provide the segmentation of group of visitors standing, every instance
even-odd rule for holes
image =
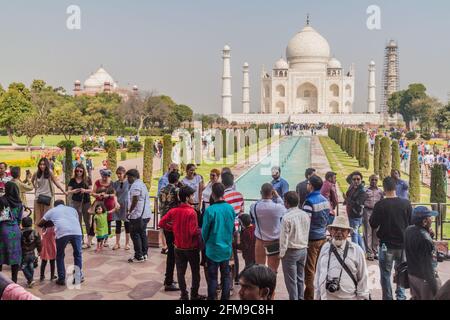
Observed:
[[[45,271],[47,264],[50,264],[50,280],[56,280],[56,284],[66,285],[66,272],[64,263],[65,249],[68,244],[72,245],[75,267],[75,276],[74,283],[84,282],[82,270],[82,250],[91,248],[93,237],[97,239],[96,252],[101,252],[103,248],[109,246],[108,241],[112,233],[111,222],[115,221],[116,242],[112,250],[121,249],[120,237],[123,224],[126,233],[125,250],[131,250],[130,239],[132,240],[135,253],[127,262],[140,262],[148,259],[148,242],[146,229],[151,217],[149,192],[136,169],[127,171],[122,166],[117,169],[118,181],[111,181],[112,172],[108,170],[101,170],[101,178],[93,183],[82,164],[77,165],[66,192],[50,168],[48,159],[40,159],[36,174],[27,173],[25,180],[21,181],[21,171],[19,167],[11,167],[8,174],[6,163],[0,163],[1,192],[0,203],[0,267],[8,264],[11,268],[11,280],[17,283],[18,271],[23,271],[29,287],[34,286],[34,270],[38,265],[40,256],[41,268],[40,280],[45,281]],[[31,211],[28,206],[25,194],[35,189],[34,217],[31,216]],[[61,200],[56,200],[56,187],[69,199],[67,205]]]

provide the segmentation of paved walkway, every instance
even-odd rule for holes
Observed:
[[[127,264],[127,259],[132,255],[132,251],[120,250],[116,251],[106,248],[102,253],[96,254],[93,249],[83,251],[83,268],[86,280],[79,289],[73,288],[60,287],[49,281],[39,283],[29,291],[45,300],[171,300],[178,299],[180,292],[164,292],[163,283],[166,256],[161,254],[159,249],[150,249],[150,258],[148,262],[140,264]],[[329,168],[327,159],[317,137],[313,137],[311,152],[312,152],[312,165],[318,169],[319,174],[323,176]],[[381,291],[379,285],[379,270],[377,262],[369,262],[369,286],[374,300],[381,300]],[[276,300],[287,300],[288,296],[284,283],[282,271],[280,266],[277,281]],[[450,279],[450,263],[446,262],[439,265],[439,270],[442,281],[444,282]],[[66,253],[66,266],[72,265],[73,260],[70,247]],[[206,282],[202,271],[202,276],[200,294],[207,294]],[[21,272],[19,278],[19,284],[25,285],[26,281]],[[232,299],[237,301],[239,288],[237,285]],[[127,165],[139,165],[138,161],[128,160]],[[190,271],[187,271],[187,283],[190,284]],[[35,278],[39,277],[39,270],[35,271]],[[5,267],[4,271],[9,275],[9,269]],[[245,264],[241,261],[241,268]],[[49,272],[47,269],[47,278]],[[114,239],[109,242],[113,243]]]

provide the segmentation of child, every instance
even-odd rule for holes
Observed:
[[[36,258],[35,252],[36,248],[39,254],[41,250],[41,241],[40,237],[35,230],[32,229],[33,221],[31,217],[26,217],[22,219],[22,235],[21,239],[22,249],[22,270],[26,278],[27,282],[28,288],[32,288],[35,283],[33,279],[34,275],[34,266]]]
[[[93,221],[95,233],[97,238],[97,246],[96,253],[98,253],[102,251],[105,242],[108,237],[108,227],[107,210],[103,204],[97,204],[95,208],[95,213]]]
[[[239,242],[238,247],[242,252],[243,257],[245,262],[245,268],[247,268],[254,264],[255,264],[255,245],[256,239],[254,234],[255,232],[255,227],[252,223],[250,215],[244,214],[239,217],[242,228],[240,239],[240,244]]]
[[[42,262],[41,261],[40,278],[41,282],[45,280],[45,271],[48,261],[50,261],[51,281],[57,279],[55,275],[55,271],[56,249],[56,239],[54,227],[43,228],[42,241],[42,249],[40,254]]]

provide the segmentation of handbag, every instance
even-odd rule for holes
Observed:
[[[11,211],[9,207],[5,207],[0,213],[0,222],[12,221]]]
[[[41,205],[49,206],[51,205],[52,197],[44,195],[39,195],[37,201],[38,204],[43,204]]]
[[[280,244],[279,240],[277,240],[270,244],[264,245],[265,252],[267,257],[279,255],[280,251]],[[258,228],[262,238],[262,235],[259,223],[257,216],[256,208],[257,206],[257,202],[254,207],[254,211],[256,222],[256,224]],[[264,241],[265,240],[261,239],[262,240]]]

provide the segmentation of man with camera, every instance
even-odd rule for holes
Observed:
[[[368,288],[368,272],[364,252],[360,246],[348,240],[348,237],[352,229],[347,218],[343,216],[338,216],[333,224],[328,227],[332,240],[324,245],[321,250],[317,265],[316,274],[314,282],[316,300],[366,300],[370,299],[370,294]]]

